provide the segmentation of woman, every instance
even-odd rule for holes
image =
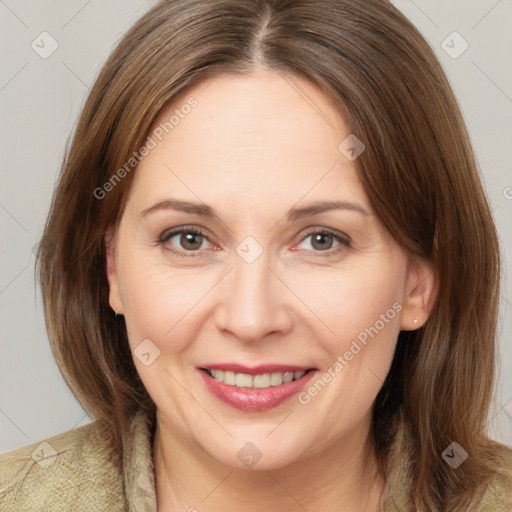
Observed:
[[[485,427],[494,373],[495,331],[499,289],[499,252],[496,233],[462,118],[446,78],[427,43],[399,11],[383,0],[288,0],[234,1],[177,0],[159,3],[130,30],[108,60],[89,95],[62,169],[38,255],[47,326],[55,357],[71,388],[95,422],[0,458],[1,510],[250,510],[404,511],[409,510],[508,510],[512,505],[512,454],[508,448],[489,439]]]

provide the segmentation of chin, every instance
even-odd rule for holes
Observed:
[[[294,441],[287,431],[271,440],[268,435],[269,431],[267,427],[260,435],[244,436],[238,436],[234,433],[235,439],[231,439],[225,444],[212,440],[213,445],[205,446],[201,442],[201,448],[207,452],[213,460],[235,470],[266,471],[280,469],[298,461],[305,450],[306,438],[302,443],[298,440]]]

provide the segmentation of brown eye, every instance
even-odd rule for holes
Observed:
[[[190,250],[196,250],[200,249],[201,245],[202,245],[203,239],[202,235],[197,234],[193,233],[184,233],[180,235],[179,241],[180,245],[185,249]]]
[[[309,246],[301,247],[301,248],[313,253],[325,253],[326,256],[336,253],[340,250],[342,250],[350,245],[348,238],[325,230],[319,230],[311,232],[304,237],[301,242],[301,245],[305,243],[310,238]]]
[[[312,236],[312,245],[315,250],[322,250],[329,249],[333,246],[334,238],[332,234],[326,233],[319,233]]]
[[[185,256],[196,256],[196,253],[200,254],[204,248],[204,242],[209,242],[207,237],[202,232],[195,229],[184,228],[164,232],[159,238],[159,242],[165,245],[169,251]]]

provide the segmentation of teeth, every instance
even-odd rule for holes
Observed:
[[[273,387],[274,386],[282,384],[283,380],[283,375],[281,372],[278,372],[270,374],[270,383]]]
[[[253,385],[253,381],[252,376],[246,374],[242,374],[239,373],[235,374],[235,385],[238,387],[252,387]]]
[[[223,382],[226,384],[231,385],[235,385],[235,373],[231,371],[228,371],[224,372]],[[215,378],[221,378],[221,374],[220,376],[219,373],[215,374],[214,375],[212,370],[212,374],[213,374]],[[219,372],[219,370],[216,371]]]
[[[255,388],[264,389],[272,386],[276,386],[296,380],[300,378],[306,373],[305,371],[291,372],[280,372],[261,374],[252,376],[247,374],[237,373],[231,371],[215,370],[207,370],[216,381],[241,388]]]
[[[290,382],[292,381],[294,376],[293,373],[294,372],[285,372],[283,376],[283,382],[285,383]]]
[[[263,374],[261,375],[256,375],[252,377],[252,387],[257,388],[267,388],[271,386],[271,381],[270,374]]]

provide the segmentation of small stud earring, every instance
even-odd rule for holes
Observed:
[[[414,323],[417,323],[418,321],[418,319],[414,319]]]

